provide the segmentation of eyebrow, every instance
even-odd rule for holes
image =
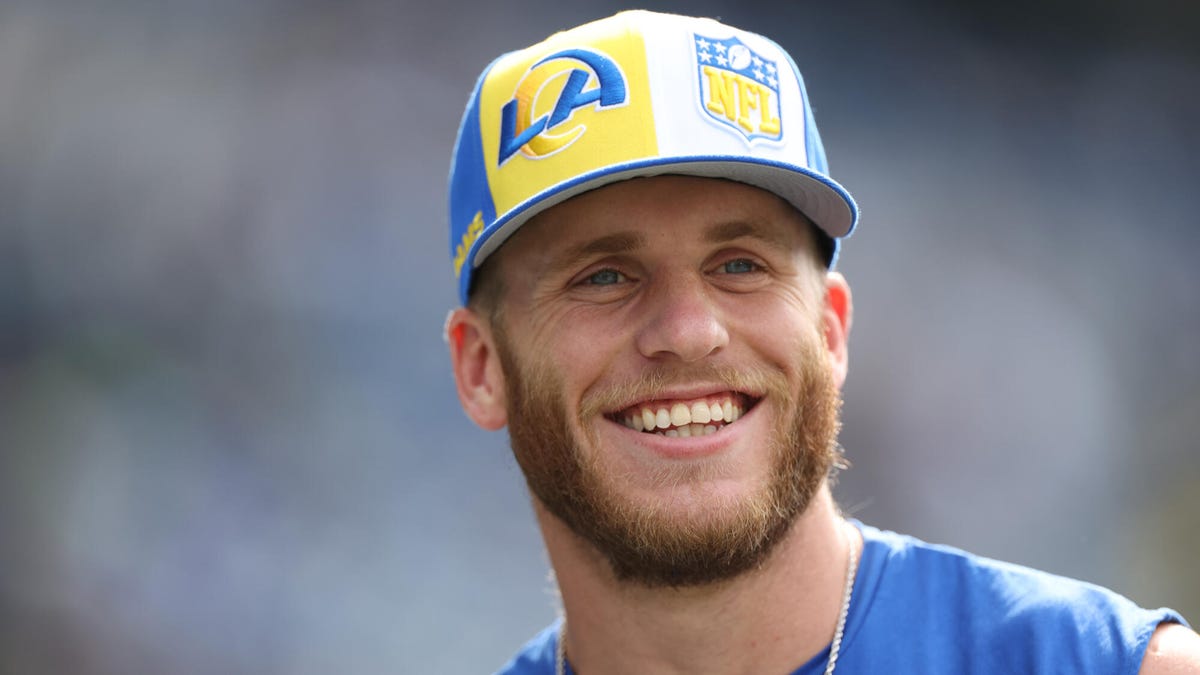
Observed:
[[[780,233],[760,227],[752,223],[744,221],[730,221],[709,226],[705,231],[703,236],[706,243],[723,243],[745,237],[757,239],[776,247],[786,249],[790,248],[795,245],[791,239]]]
[[[634,232],[619,232],[608,235],[573,246],[555,257],[553,262],[550,266],[550,271],[558,271],[571,265],[582,258],[626,253],[640,248],[645,245],[645,238],[642,234]]]
[[[547,271],[553,273],[569,267],[577,261],[589,257],[624,254],[646,246],[646,238],[643,234],[632,231],[624,231],[604,236],[575,245],[555,256]],[[786,236],[745,221],[730,221],[709,226],[702,235],[704,242],[712,244],[719,244],[745,237],[756,239],[780,248],[789,248],[795,244]]]

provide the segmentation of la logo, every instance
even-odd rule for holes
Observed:
[[[502,107],[498,160],[500,166],[518,152],[531,159],[539,159],[562,151],[581,137],[588,127],[581,122],[568,126],[580,108],[592,106],[597,110],[626,104],[627,95],[626,81],[618,65],[607,56],[589,49],[567,49],[548,56],[531,66],[516,87],[513,98]]]

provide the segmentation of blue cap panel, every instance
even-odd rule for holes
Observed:
[[[470,98],[461,123],[450,171],[449,205],[450,231],[449,248],[459,289],[460,302],[466,304],[471,276],[469,269],[472,263],[468,255],[485,226],[495,221],[496,214],[487,178],[480,125],[479,98],[481,88],[491,65],[481,76]]]

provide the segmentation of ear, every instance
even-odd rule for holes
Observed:
[[[823,331],[831,368],[836,383],[839,388],[844,384],[848,369],[848,338],[852,321],[853,309],[851,291],[846,279],[839,272],[829,272],[825,278],[825,301],[822,313]]]
[[[499,430],[507,423],[505,384],[504,375],[489,323],[471,309],[463,307],[450,312],[445,325],[445,336],[449,343],[451,361],[459,400],[466,414],[480,427],[487,430]]]

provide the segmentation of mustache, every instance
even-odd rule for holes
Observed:
[[[791,398],[785,374],[781,370],[762,366],[729,366],[709,363],[685,366],[671,366],[657,365],[647,369],[633,380],[604,386],[588,392],[581,404],[580,415],[583,420],[591,419],[597,415],[618,410],[638,402],[663,398],[663,392],[674,386],[701,383],[716,385],[723,389],[751,394],[756,397],[768,396],[786,399]]]

